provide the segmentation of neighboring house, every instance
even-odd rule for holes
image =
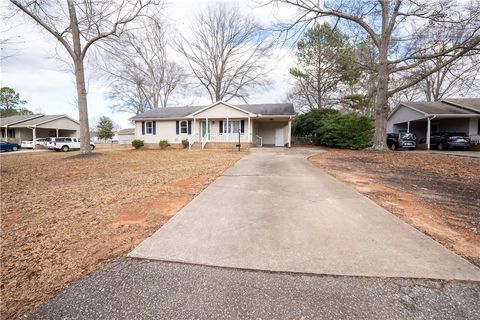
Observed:
[[[469,135],[473,143],[480,144],[480,98],[473,98],[469,99],[449,99],[433,102],[402,102],[389,114],[387,125],[387,133],[412,132],[420,139],[425,138],[428,150],[430,147],[430,134],[434,132],[462,132]]]
[[[181,107],[159,108],[147,111],[130,119],[135,122],[135,139],[142,139],[146,143],[157,144],[161,140],[167,140],[172,144],[179,144],[183,139],[188,139],[191,148],[195,143],[204,148],[207,143],[223,145],[235,145],[239,139],[243,143],[261,146],[291,146],[291,121],[295,114],[293,104],[258,104],[236,105],[220,101],[207,106],[195,106]]]
[[[122,129],[117,132],[118,138],[118,143],[121,144],[131,144],[132,140],[136,139],[135,138],[135,128],[125,128],[127,129]]]
[[[0,118],[0,122],[2,139],[10,142],[14,142],[19,144],[23,141],[40,138],[64,136],[78,136],[80,128],[78,121],[66,115],[50,115],[36,114],[34,115],[19,115],[2,118]]]

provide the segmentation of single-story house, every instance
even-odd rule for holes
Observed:
[[[387,133],[411,132],[415,134],[418,139],[426,138],[427,148],[430,149],[430,134],[434,132],[461,132],[469,135],[473,143],[480,144],[480,98],[472,98],[468,99],[445,99],[440,101],[430,102],[402,102],[389,114],[387,125]]]
[[[40,138],[70,136],[78,136],[80,129],[79,122],[76,120],[64,114],[60,115],[51,115],[35,114],[33,115],[18,115],[2,118],[0,118],[0,123],[2,139],[19,144],[23,141]]]
[[[147,111],[131,118],[135,125],[135,139],[141,139],[147,144],[158,144],[160,140],[167,140],[172,144],[180,144],[182,140],[188,139],[190,149],[194,145],[204,148],[206,144],[229,145],[235,145],[239,141],[248,145],[267,146],[291,146],[291,122],[296,113],[291,103],[279,104],[249,104],[235,105],[220,101],[206,106],[195,106],[159,108]]]
[[[117,134],[118,138],[118,143],[121,144],[131,144],[132,140],[136,139],[135,138],[135,128],[124,128],[126,129],[122,129],[118,130]]]

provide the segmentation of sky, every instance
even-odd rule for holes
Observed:
[[[28,103],[24,106],[36,113],[55,114],[66,114],[78,120],[78,111],[75,104],[76,98],[75,84],[73,74],[68,70],[68,66],[58,58],[66,58],[66,54],[62,46],[58,44],[55,38],[22,14],[17,14],[0,25],[1,37],[12,38],[7,50],[16,54],[7,59],[2,59],[0,73],[0,86],[12,87]],[[286,101],[286,96],[292,84],[292,80],[289,75],[289,69],[294,66],[295,61],[293,50],[286,48],[278,48],[266,67],[271,70],[270,76],[273,84],[268,88],[253,92],[248,100],[249,103],[274,103]],[[92,123],[101,116],[109,116],[121,128],[131,127],[129,119],[133,114],[123,113],[113,113],[109,107],[113,102],[106,97],[108,90],[108,83],[87,66],[88,98],[89,117]],[[195,14],[207,6],[211,0],[172,0],[167,2],[163,14],[164,18],[169,25],[180,32],[188,32],[190,22]],[[286,19],[291,12],[273,7],[260,7],[253,2],[245,0],[223,0],[222,2],[236,3],[245,14],[254,16],[263,26],[268,26],[280,19]],[[208,104],[209,100],[206,95],[202,96],[193,90],[178,104]],[[0,9],[2,13],[8,12],[14,7],[6,0],[0,0]],[[181,63],[183,59],[172,49],[168,58]]]

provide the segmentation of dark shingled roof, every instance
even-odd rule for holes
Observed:
[[[186,117],[208,106],[187,106],[185,107],[175,107],[159,108],[147,111],[139,115],[132,117],[131,120],[153,118],[159,119],[170,118],[181,118]],[[271,115],[269,116],[278,115],[295,115],[293,104],[289,103],[284,104],[253,104],[233,105],[236,107],[244,110],[248,112],[260,115]]]
[[[0,118],[0,122],[1,126],[3,126],[7,125],[8,126],[17,123],[23,122],[28,120],[31,119],[43,117],[45,115],[39,114],[36,114],[32,115],[17,115],[8,117]]]
[[[480,113],[480,98],[465,98],[463,99],[447,99],[443,100],[444,102],[456,105],[466,109],[472,110]]]
[[[402,102],[399,104],[409,107],[413,108],[422,112],[429,115],[455,114],[468,114],[477,113],[472,111],[438,101],[436,102]]]

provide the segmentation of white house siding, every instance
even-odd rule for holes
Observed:
[[[287,143],[288,139],[288,121],[260,121],[256,123],[256,128],[257,130],[255,134],[262,137],[262,141],[264,145],[275,145],[275,132],[276,128],[283,128],[284,132],[284,142]]]
[[[189,139],[190,136],[187,134],[176,134],[176,120],[163,120],[159,121],[156,121],[156,134],[148,134],[142,135],[142,123],[145,121],[139,121],[135,122],[135,139],[144,140],[144,143],[154,144],[158,144],[160,140],[167,140],[171,143],[180,143],[184,139]],[[193,120],[192,122],[192,132],[193,130]]]
[[[118,134],[118,143],[121,144],[131,144],[132,140],[135,139],[135,134]]]
[[[401,107],[388,119],[387,124],[387,132],[391,133],[399,131],[397,130],[399,129],[396,130],[395,124],[404,123],[406,122],[415,120],[425,118],[424,114],[421,113],[406,107]]]

